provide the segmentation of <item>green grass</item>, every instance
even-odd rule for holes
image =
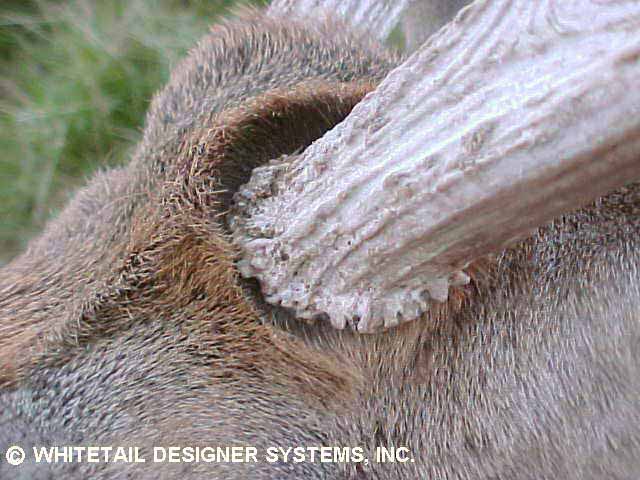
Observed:
[[[0,265],[15,256],[50,217],[63,206],[72,190],[83,182],[96,167],[125,161],[140,136],[144,116],[152,94],[166,81],[171,68],[222,13],[238,1],[170,0],[113,0],[27,1],[4,0],[0,6]],[[254,0],[250,3],[266,3]]]

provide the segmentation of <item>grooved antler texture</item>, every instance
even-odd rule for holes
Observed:
[[[289,307],[304,319],[325,313],[339,329],[350,323],[362,332],[374,332],[420,316],[432,299],[445,300],[450,283],[464,283],[463,267],[478,256],[498,250],[547,221],[639,176],[638,153],[640,146],[640,90],[635,86],[640,75],[640,3],[635,1],[533,0],[476,1],[384,80],[377,90],[358,104],[349,117],[293,161],[257,169],[251,182],[238,193],[234,223],[236,241],[244,251],[239,266],[243,275],[259,278],[266,300]]]

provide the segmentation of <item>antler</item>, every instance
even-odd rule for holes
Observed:
[[[411,0],[274,0],[270,6],[270,10],[276,15],[295,15],[302,16],[307,15],[311,12],[328,12],[341,17],[349,22],[354,27],[368,30],[379,40],[385,40],[393,29],[398,23]]]
[[[259,278],[266,300],[294,309],[298,316],[308,318],[326,314],[338,329],[349,323],[362,332],[373,332],[417,317],[428,308],[429,300],[446,300],[449,284],[465,283],[464,266],[481,255],[499,250],[546,222],[640,176],[640,90],[634,87],[640,75],[640,3],[635,1],[541,0],[497,0],[475,2],[386,78],[376,91],[359,103],[346,120],[289,163],[278,163],[255,170],[252,181],[239,192],[233,222],[236,241],[244,253],[239,265],[242,275]]]

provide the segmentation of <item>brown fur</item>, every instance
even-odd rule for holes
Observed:
[[[155,97],[149,112],[144,137],[129,166],[98,174],[22,256],[3,269],[0,282],[0,451],[10,445],[167,445],[340,446],[409,446],[415,462],[400,464],[265,463],[255,464],[25,464],[18,469],[0,462],[0,478],[210,478],[301,479],[391,478],[630,479],[639,471],[640,370],[638,365],[640,285],[637,274],[640,191],[637,184],[621,189],[580,212],[558,219],[521,244],[473,265],[473,283],[454,292],[447,304],[435,307],[421,320],[374,337],[335,331],[323,323],[304,325],[279,309],[263,305],[253,283],[239,281],[224,219],[232,194],[257,165],[282,155],[294,156],[347,115],[350,110],[400,59],[365,40],[350,36],[342,24],[290,25],[250,12],[213,30],[175,70],[167,87]]]

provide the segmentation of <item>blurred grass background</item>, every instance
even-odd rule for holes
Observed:
[[[153,93],[167,80],[171,68],[220,15],[238,3],[266,4],[262,0],[0,0],[0,266],[22,250],[31,236],[42,228],[45,221],[63,206],[73,190],[98,166],[123,162],[141,135],[143,119]]]

